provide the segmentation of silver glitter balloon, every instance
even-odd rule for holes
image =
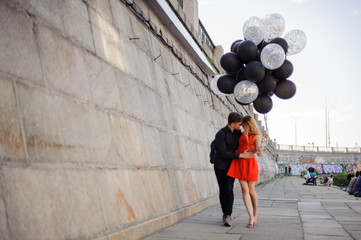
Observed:
[[[284,39],[287,41],[288,45],[288,50],[287,55],[293,55],[298,53],[303,50],[306,44],[307,40],[306,34],[303,31],[296,29],[292,30],[291,30],[285,35]]]
[[[280,14],[274,13],[273,14],[269,14],[265,16],[262,20],[263,24],[263,30],[265,35],[264,38],[266,42],[268,42],[274,38],[277,37],[282,36],[280,35],[284,32],[285,26],[285,22],[283,18]]]
[[[263,40],[264,36],[263,26],[262,19],[254,16],[246,20],[243,26],[243,33],[244,37],[246,40],[250,40],[254,42],[257,46]]]
[[[264,67],[270,70],[276,69],[278,68],[284,63],[285,59],[285,53],[283,49],[280,45],[273,43],[269,43],[271,44],[266,45],[262,50],[260,58],[262,63]]]
[[[234,91],[234,97],[240,102],[244,104],[248,104],[252,102],[258,97],[259,91],[257,86],[254,82],[247,80],[243,80],[236,85]]]
[[[218,89],[218,88],[217,84],[218,80],[222,75],[218,75],[214,77],[211,82],[211,88],[214,93],[219,96],[223,96],[228,95],[223,93]]]

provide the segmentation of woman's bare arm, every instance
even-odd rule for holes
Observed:
[[[261,135],[256,135],[254,138],[255,145],[256,149],[256,152],[258,156],[261,156],[263,152],[263,147],[261,145],[262,139]]]

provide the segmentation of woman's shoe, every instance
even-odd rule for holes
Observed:
[[[254,223],[254,218],[250,218],[249,220],[249,224],[246,226],[249,228],[254,228],[255,224]]]
[[[258,216],[256,216],[254,218],[254,222],[253,224],[255,227],[258,219]]]

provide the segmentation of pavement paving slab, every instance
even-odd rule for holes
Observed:
[[[266,184],[260,185],[256,188],[259,199],[259,219],[255,228],[250,229],[246,227],[248,223],[248,215],[244,206],[241,193],[236,195],[235,198],[232,220],[232,227],[224,227],[222,221],[222,213],[219,203],[212,206],[195,215],[181,221],[174,225],[148,236],[143,240],[168,239],[182,240],[191,239],[201,239],[252,240],[256,239],[279,240],[285,239],[304,240],[361,240],[361,199],[348,194],[337,187],[327,187],[319,185],[303,185],[304,181],[301,177],[294,176],[277,178]]]
[[[307,235],[326,236],[344,236],[348,237],[350,235],[341,228],[334,228],[327,226],[323,226],[321,227],[304,227],[304,234]]]
[[[327,236],[311,235],[306,235],[304,239],[305,240],[353,240],[355,239],[351,237],[339,236]]]

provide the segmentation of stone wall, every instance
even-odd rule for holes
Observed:
[[[331,152],[316,151],[318,147],[313,151],[306,151],[305,146],[303,151],[295,150],[277,150],[277,162],[282,173],[284,173],[285,166],[292,166],[292,175],[301,175],[302,170],[306,170],[310,167],[314,168],[321,174],[327,174],[331,172],[333,173],[348,172],[354,169],[361,169],[361,153],[357,151],[352,152],[344,151],[335,151]],[[351,166],[355,166],[354,168]]]
[[[253,112],[234,105],[232,101],[217,97],[207,87],[211,78],[203,73],[142,0],[137,2],[137,9],[148,15],[157,29],[182,57],[181,62],[158,36],[154,35],[125,2],[117,0],[50,0],[38,1],[0,0],[0,237],[4,239],[137,239],[170,225],[217,202],[218,189],[212,166],[209,162],[209,144],[217,130],[226,124],[226,117],[230,111],[239,111],[245,114]],[[263,179],[271,177],[278,171],[271,151],[265,154],[264,165],[269,165]]]
[[[328,152],[294,151],[283,151],[277,150],[278,158],[278,164],[302,164],[304,163],[309,164],[344,164],[361,163],[361,153],[355,152]]]
[[[334,173],[332,174],[343,173],[347,173],[353,171],[355,172],[360,170],[361,168],[361,163],[345,164],[317,164],[307,163],[303,163],[301,164],[279,164],[279,168],[284,175],[285,171],[285,167],[291,167],[291,173],[288,172],[289,175],[304,175],[308,168],[312,167],[313,168],[319,173],[317,174],[327,174]]]

